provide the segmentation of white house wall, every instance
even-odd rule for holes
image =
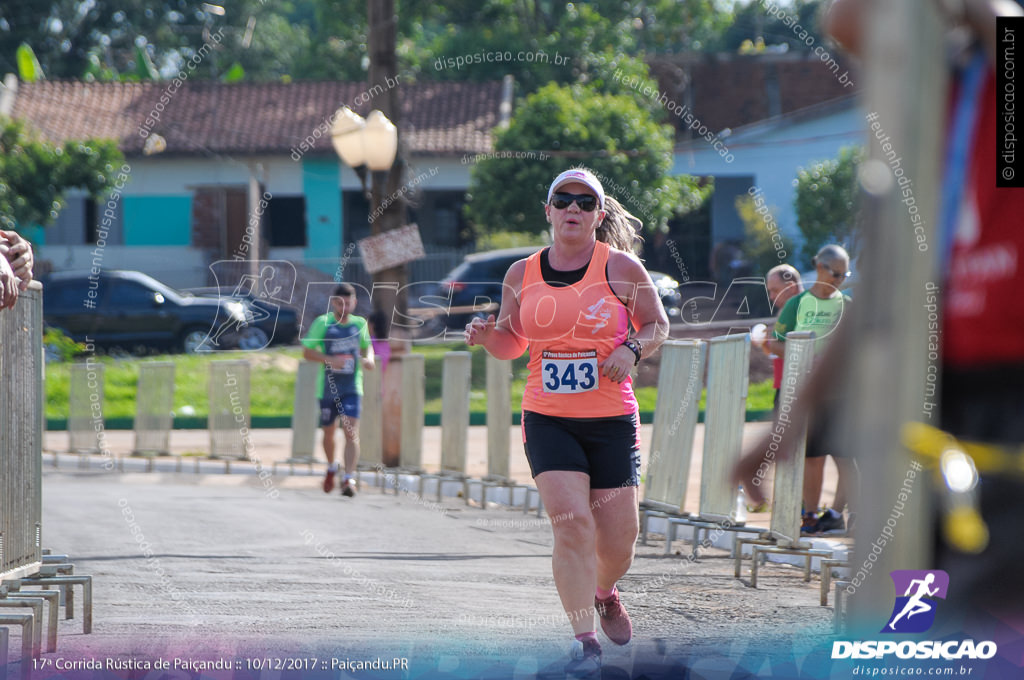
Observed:
[[[191,193],[194,188],[201,186],[238,186],[247,185],[250,175],[250,162],[262,165],[261,179],[266,190],[273,195],[302,195],[302,165],[285,156],[277,157],[234,157],[182,158],[153,156],[129,160],[132,167],[131,178],[126,188],[126,195],[178,195]]]
[[[466,190],[469,186],[470,172],[473,162],[472,157],[446,157],[415,156],[409,159],[406,175],[406,183],[415,183],[417,189],[436,190]],[[341,172],[341,185],[343,189],[348,190],[361,186],[358,177],[351,168],[344,167]],[[468,162],[462,162],[462,158],[466,158]]]

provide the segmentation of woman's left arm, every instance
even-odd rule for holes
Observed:
[[[618,251],[611,251],[608,271],[611,287],[619,298],[626,301],[631,320],[637,331],[631,337],[641,345],[641,358],[651,356],[669,336],[669,322],[663,306],[657,293],[657,289],[645,267],[634,256]],[[624,348],[632,360],[636,360],[631,350]]]

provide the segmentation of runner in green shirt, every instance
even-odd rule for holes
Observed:
[[[355,496],[354,474],[359,455],[358,428],[363,390],[361,371],[374,369],[374,355],[365,318],[349,313],[357,307],[355,289],[347,283],[340,283],[330,300],[333,311],[316,318],[302,342],[305,347],[303,353],[304,359],[324,363],[324,368],[319,375],[317,393],[321,415],[320,424],[323,430],[323,448],[329,466],[322,486],[326,494],[334,488],[336,469],[334,440],[337,420],[340,416],[345,438],[344,462],[345,472],[341,488],[343,495]]]

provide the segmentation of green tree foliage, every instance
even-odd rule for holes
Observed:
[[[41,0],[0,5],[0,65],[13,72],[17,46],[23,42],[33,49],[45,74],[50,78],[84,78],[90,80],[135,80],[174,76],[206,43],[212,47],[212,56],[203,60],[189,76],[198,79],[220,78],[237,62],[251,79],[274,79],[296,72],[313,59],[314,31],[317,7],[330,5],[332,0],[277,0],[270,2],[255,0],[203,3],[180,0]],[[365,27],[366,2],[353,0],[348,5],[361,8],[357,23]],[[320,77],[337,64],[327,63]],[[214,33],[223,36],[219,43],[211,38]]]
[[[759,205],[751,195],[745,194],[736,198],[736,209],[744,225],[744,238],[741,248],[745,257],[751,264],[755,276],[762,276],[771,268],[795,257],[794,242],[778,230],[778,224],[770,207],[761,202]]]
[[[347,32],[336,36],[328,35],[319,23],[322,18],[317,12],[319,6],[333,4],[326,2],[310,2],[282,3],[270,2],[257,6],[238,18],[244,20],[242,25],[225,30],[225,37],[218,58],[223,67],[241,67],[246,80],[257,81],[300,79],[327,80],[360,80],[366,76],[360,66],[360,60],[365,51],[365,32],[360,32],[357,37],[362,51],[353,48],[351,41],[344,38],[355,28],[350,25],[340,25],[336,28]],[[362,11],[356,22],[359,26],[365,26],[365,3],[348,2],[349,7],[338,11],[352,11],[362,4]]]
[[[137,78],[138,69],[136,46],[142,47],[158,67],[180,49],[203,44],[201,34],[206,15],[199,9],[200,5],[182,0],[123,0],[116,2],[108,0],[36,0],[0,4],[0,65],[11,71],[11,61],[19,44],[25,42],[34,51],[47,78],[81,78],[88,73],[109,75],[130,74]]]
[[[659,124],[629,96],[597,93],[585,86],[560,86],[552,82],[530,96],[517,108],[508,128],[497,132],[495,151],[533,151],[518,158],[500,156],[483,160],[473,167],[466,214],[480,233],[498,230],[539,233],[548,227],[540,210],[552,178],[569,167],[582,164],[591,168],[600,177],[607,193],[617,198],[631,212],[644,221],[647,229],[662,228],[670,217],[698,207],[710,189],[699,185],[695,178],[668,175],[672,161],[673,135],[671,127]]]
[[[69,141],[58,147],[42,141],[30,133],[22,122],[0,117],[0,226],[6,229],[36,225],[46,226],[54,220],[64,205],[63,196],[69,188],[81,188],[94,198],[99,198],[111,189],[124,159],[113,140]]]
[[[550,243],[547,233],[525,232],[493,231],[484,233],[479,235],[476,242],[476,250],[481,251],[486,251],[531,246],[541,247]]]
[[[484,3],[479,12],[477,29],[471,31],[455,23],[448,23],[444,32],[431,43],[427,51],[435,56],[431,63],[420,65],[425,79],[488,81],[499,80],[506,74],[513,74],[522,92],[532,92],[548,82],[568,83],[574,81],[584,56],[594,54],[628,54],[637,52],[628,18],[613,19],[601,12],[596,3],[507,2],[503,0],[491,0]],[[472,62],[458,67],[460,61]]]
[[[699,52],[715,48],[721,40],[721,36],[734,22],[734,12],[711,0],[645,0],[628,4],[628,13],[632,18],[631,24],[636,36],[637,45],[647,54],[664,53]]]
[[[660,93],[657,81],[650,77],[647,65],[641,60],[608,50],[600,53],[589,53],[580,55],[577,71],[578,82],[587,86],[592,93],[627,96],[632,99],[658,122],[665,122],[670,115],[659,100]]]
[[[509,73],[515,76],[522,93],[528,93],[551,81],[563,84],[601,79],[607,65],[630,57],[636,58],[645,53],[674,52],[701,50],[720,41],[719,36],[732,23],[732,12],[719,6],[712,0],[643,0],[628,2],[605,0],[583,3],[551,3],[540,0],[487,0],[467,7],[465,3],[435,15],[435,38],[420,51],[421,61],[406,60],[406,66],[426,79],[494,81]],[[459,57],[475,58],[480,54],[480,61],[457,68],[446,65]]]
[[[854,259],[856,254],[859,231],[857,204],[857,169],[863,156],[863,149],[856,147],[843,147],[837,158],[815,163],[808,168],[800,168],[797,173],[795,207],[798,225],[804,239],[801,255],[804,261],[809,263],[821,246],[831,243],[843,245]]]
[[[16,49],[16,57],[19,77],[25,82],[31,83],[45,79],[45,74],[32,49],[28,44],[23,43]]]
[[[137,79],[155,71],[169,78],[209,40],[211,32],[223,31],[224,39],[190,77],[198,79],[221,78],[238,63],[248,80],[364,80],[368,61],[367,0],[239,0],[205,3],[188,0],[18,0],[0,5],[0,66],[16,72],[16,49],[22,42],[32,47],[44,72],[49,78]],[[567,84],[586,77],[594,65],[594,55],[628,55],[708,49],[721,43],[723,33],[732,23],[733,13],[716,0],[598,0],[582,3],[552,3],[547,0],[398,0],[396,4],[399,69],[408,79],[494,81],[511,72],[523,94],[551,81]],[[491,53],[492,59],[457,68],[437,68],[437,60]],[[493,59],[494,53],[513,55],[513,61]]]

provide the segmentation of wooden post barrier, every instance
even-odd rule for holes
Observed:
[[[378,470],[382,467],[383,451],[383,421],[382,386],[383,378],[381,366],[379,361],[373,370],[363,371],[363,385],[364,391],[359,430],[360,450],[359,468],[370,469]]]
[[[471,363],[471,354],[465,351],[453,352],[445,353],[443,360],[442,374],[441,453],[441,462],[439,474],[421,474],[419,481],[419,494],[422,498],[426,479],[435,480],[437,484],[437,501],[441,503],[443,483],[447,480],[456,480],[462,482],[464,499],[469,503],[467,464]]]
[[[917,473],[918,490],[910,496],[899,522],[899,540],[891,542],[876,556],[871,542],[885,528],[908,474],[913,474],[912,459],[898,437],[905,422],[924,420],[923,407],[936,405],[936,384],[927,380],[941,358],[931,353],[926,291],[943,287],[944,272],[939,272],[941,253],[953,246],[940,234],[943,156],[951,145],[945,138],[949,123],[948,75],[950,70],[945,11],[929,0],[907,0],[903,2],[872,2],[863,22],[863,70],[865,109],[875,118],[861,169],[873,168],[877,180],[871,193],[862,192],[861,279],[851,311],[851,352],[834,380],[844,388],[844,430],[840,427],[838,439],[847,443],[860,468],[860,492],[854,501],[859,537],[851,556],[852,594],[836,601],[836,616],[848,599],[850,635],[867,637],[890,615],[893,582],[883,576],[896,569],[925,569],[932,565],[932,495],[925,492],[928,476]],[[902,177],[911,178],[920,220],[908,234],[908,200]],[[892,149],[903,162],[899,179],[891,162]],[[864,579],[856,578],[864,564],[874,567]],[[891,148],[873,137],[883,129]],[[937,307],[941,315],[943,294],[938,292]],[[958,227],[969,222],[957,219]]]
[[[508,507],[514,506],[516,488],[522,488],[527,490],[524,495],[524,512],[528,512],[530,495],[534,487],[517,483],[511,479],[510,460],[510,441],[509,434],[512,424],[511,409],[511,361],[497,359],[487,353],[486,360],[487,433],[487,456],[488,464],[486,476],[480,480],[468,480],[469,488],[476,484],[481,485],[481,507],[486,509],[489,489],[508,489]]]
[[[693,440],[698,416],[707,344],[698,340],[669,340],[662,344],[658,399],[656,404],[644,495],[641,505],[641,543],[646,544],[648,523],[651,517],[666,517],[683,515],[685,507]]]
[[[398,359],[402,374],[401,387],[401,434],[400,467],[404,470],[417,473],[422,473],[422,445],[425,404],[425,357],[421,354],[410,353],[396,356],[391,360]]]
[[[250,420],[251,413],[250,402],[250,366],[247,360],[221,360],[210,362],[208,391],[209,405],[208,426],[210,437],[210,458],[248,460],[247,442],[251,443]],[[230,471],[229,461],[225,470]]]
[[[737,488],[731,481],[731,471],[741,454],[749,379],[750,338],[748,333],[714,337],[709,342],[706,410],[699,513],[696,517],[670,518],[666,539],[666,554],[670,553],[676,525],[693,526],[692,558],[697,559],[701,530],[709,536],[712,531],[731,531],[734,552],[738,533],[763,533],[764,529],[744,526],[736,517]]]
[[[37,572],[42,564],[41,534],[42,512],[42,450],[44,414],[42,332],[43,319],[41,285],[34,281],[12,308],[0,310],[0,369],[4,378],[0,386],[0,580],[20,578]]]
[[[69,440],[69,451],[76,453],[99,453],[102,448],[100,438],[104,428],[103,406],[104,396],[104,365],[90,356],[87,361],[75,363],[71,366],[69,390],[69,407],[67,424]]]
[[[734,554],[736,578],[740,576],[743,545],[752,545],[751,587],[757,588],[759,556],[770,554],[794,554],[806,557],[805,581],[810,581],[812,557],[833,558],[833,551],[812,549],[810,543],[801,540],[800,529],[807,427],[796,433],[798,444],[792,456],[782,461],[776,459],[772,498],[771,523],[766,539],[738,539]],[[778,422],[785,425],[795,396],[805,382],[814,365],[815,337],[813,332],[790,332],[786,336],[783,376],[780,391]]]
[[[700,500],[702,517],[721,520],[734,515],[737,489],[730,480],[731,472],[741,453],[749,380],[750,334],[716,336],[709,341],[709,349],[705,427]]]
[[[441,472],[461,477],[466,475],[469,418],[471,366],[471,354],[467,351],[445,353],[443,361],[441,436],[442,449],[441,456]]]
[[[170,455],[170,436],[173,425],[173,410],[175,366],[173,362],[145,362],[140,365],[136,394],[136,414],[134,422],[135,443],[132,451],[133,455],[151,454]]]
[[[289,458],[283,461],[273,463],[272,470],[275,475],[278,464],[288,465],[291,473],[296,464],[309,466],[310,472],[315,461],[316,443],[316,434],[319,428],[319,402],[316,390],[319,371],[323,371],[323,363],[301,360],[300,358],[297,369],[291,420],[291,450]]]
[[[509,480],[511,476],[510,465],[510,443],[509,434],[512,423],[511,412],[511,362],[497,359],[488,354],[486,358],[487,429],[488,463],[488,478]]]

